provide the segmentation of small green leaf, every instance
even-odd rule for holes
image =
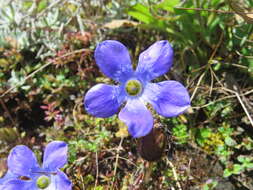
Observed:
[[[211,130],[206,128],[202,128],[204,129],[200,129],[200,133],[201,137],[206,138],[208,138],[211,134]]]
[[[228,136],[228,137],[225,138],[225,144],[229,146],[233,146],[237,145],[236,141],[232,139],[232,138]]]
[[[174,7],[181,2],[178,0],[164,0],[164,1],[156,5],[155,8],[159,8],[167,11],[174,12]]]
[[[233,174],[232,171],[227,168],[224,170],[223,176],[226,177],[228,177],[232,175]]]
[[[217,71],[221,68],[221,63],[219,62],[214,66],[214,70]]]
[[[243,170],[244,169],[243,165],[235,164],[234,163],[233,168],[226,168],[224,171],[223,175],[224,177],[228,177],[233,174],[240,174]]]
[[[237,160],[242,163],[245,162],[245,157],[241,155],[237,157]]]
[[[41,2],[40,0],[37,8],[37,11],[40,12],[46,8],[47,6],[47,0],[41,0]]]
[[[128,14],[133,17],[140,21],[144,22],[144,23],[148,24],[154,21],[154,19],[152,15],[149,10],[149,8],[141,4],[137,4],[135,5],[129,9]]]
[[[238,164],[234,164],[233,169],[233,174],[240,174],[243,169],[243,166]]]
[[[248,163],[244,166],[248,169],[253,169],[253,163]]]
[[[23,3],[23,7],[26,9],[32,8],[31,7],[33,3],[32,1],[24,1]]]

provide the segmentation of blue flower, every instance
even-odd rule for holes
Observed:
[[[125,102],[127,103],[119,113],[119,119],[123,121],[128,127],[128,130],[133,137],[139,137],[147,135],[151,130],[153,126],[153,118],[151,112],[146,108],[145,104],[150,103],[156,111],[159,114],[165,117],[174,117],[185,111],[190,105],[190,98],[186,89],[181,83],[172,80],[155,83],[150,82],[154,79],[166,73],[171,68],[173,60],[173,49],[167,40],[159,41],[150,46],[149,48],[140,54],[138,64],[136,70],[133,70],[129,54],[126,47],[118,41],[111,40],[107,40],[97,45],[95,52],[95,60],[101,71],[107,76],[118,82],[118,85],[97,84],[86,93],[84,100],[84,105],[87,112],[96,117],[109,117],[117,113],[121,105]]]
[[[20,176],[16,179],[9,180],[5,183],[3,185],[0,189],[5,190],[38,190],[42,189],[49,190],[72,190],[72,185],[67,177],[60,169],[66,164],[67,160],[67,143],[60,141],[53,141],[47,145],[44,154],[42,167],[40,167],[34,154],[28,147],[23,145],[19,145],[13,148],[10,153],[8,157],[8,162],[7,162],[9,170],[15,175]]]

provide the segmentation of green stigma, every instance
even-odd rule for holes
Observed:
[[[50,182],[50,178],[47,176],[43,175],[41,176],[37,179],[37,183],[36,183],[38,188],[43,189],[45,189],[49,186]]]
[[[127,82],[125,86],[126,92],[129,94],[127,95],[134,96],[135,96],[139,94],[142,90],[142,85],[140,81],[136,80],[131,80],[127,81]]]

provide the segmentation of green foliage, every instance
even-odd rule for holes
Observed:
[[[241,149],[245,149],[249,151],[253,149],[253,141],[250,137],[246,137],[242,140],[241,144],[237,145],[236,148]]]
[[[198,143],[199,144],[203,146],[205,143],[206,140],[208,140],[206,139],[210,137],[212,133],[211,134],[211,129],[205,128],[201,128],[203,129],[199,129],[197,133],[197,137],[196,139]]]
[[[182,124],[178,124],[174,127],[173,127],[172,131],[173,137],[174,135],[176,139],[179,144],[183,144],[186,143],[189,137],[189,136],[186,125]]]
[[[100,127],[96,127],[96,131],[99,133],[90,136],[86,136],[86,134],[84,137],[75,139],[69,141],[70,162],[75,162],[73,161],[77,160],[77,153],[83,150],[93,152],[98,152],[105,144],[110,138],[111,136],[110,132],[109,132],[103,128],[100,129]]]
[[[239,164],[228,165],[228,166],[224,171],[224,177],[229,177],[231,175],[235,174],[239,174],[246,170],[252,170],[253,168],[253,157],[250,157],[241,155],[237,157],[237,160],[241,163]]]
[[[239,156],[238,155],[237,159],[241,164],[242,162],[242,167],[245,169],[253,169],[253,157],[241,156],[243,155]]]
[[[224,175],[222,176],[226,177],[230,177],[228,176],[235,174],[240,174],[241,173],[243,169],[242,165],[236,164],[234,164],[228,168],[227,167],[224,171]]]
[[[174,7],[178,5],[180,2],[179,0],[165,0],[161,2],[156,5],[155,6],[156,9],[161,9],[166,11],[173,12],[175,11]]]
[[[218,127],[216,132],[210,128],[202,128],[195,130],[195,137],[196,141],[204,150],[208,152],[208,153],[215,154],[219,157],[220,161],[226,163],[230,158],[233,152],[231,148],[236,147],[237,143],[233,138],[233,130],[228,124],[224,123],[222,123],[221,127]]]
[[[253,168],[253,158],[251,157],[241,155],[237,157],[237,160],[241,163],[239,164],[232,164],[231,166],[231,162],[227,167],[224,171],[223,177],[228,177],[234,174],[238,175],[239,174],[246,170],[252,170]]]
[[[234,51],[239,46],[242,55],[238,61],[239,63],[248,67],[248,72],[251,73],[252,63],[252,53],[251,43],[247,40],[252,37],[252,24],[242,24],[237,27],[231,27],[225,23],[229,22],[231,20],[230,15],[222,14],[217,15],[217,12],[209,11],[182,10],[176,7],[189,8],[195,9],[196,5],[204,9],[213,9],[226,10],[229,8],[224,5],[224,0],[211,1],[207,3],[206,1],[187,1],[183,4],[176,0],[171,1],[169,0],[165,0],[160,3],[137,3],[128,10],[128,14],[134,18],[140,21],[144,24],[144,27],[152,28],[161,30],[169,35],[171,40],[173,41],[176,48],[183,49],[186,53],[189,49],[194,56],[194,58],[199,62],[204,61],[210,56],[209,47],[211,48],[217,44],[220,36],[216,35],[216,32],[222,31],[222,35],[226,35],[226,39],[223,38],[223,42],[228,51]],[[192,66],[197,66],[195,61],[194,65]]]
[[[131,8],[128,12],[128,14],[139,20],[143,22],[149,26],[160,28],[164,28],[164,22],[154,18],[149,9],[149,8],[141,4],[137,4],[132,7]]]

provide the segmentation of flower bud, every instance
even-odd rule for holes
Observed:
[[[147,135],[143,137],[138,140],[138,150],[142,158],[148,161],[155,161],[161,158],[165,148],[166,144],[166,137],[162,130],[158,128],[153,128],[151,132]]]

